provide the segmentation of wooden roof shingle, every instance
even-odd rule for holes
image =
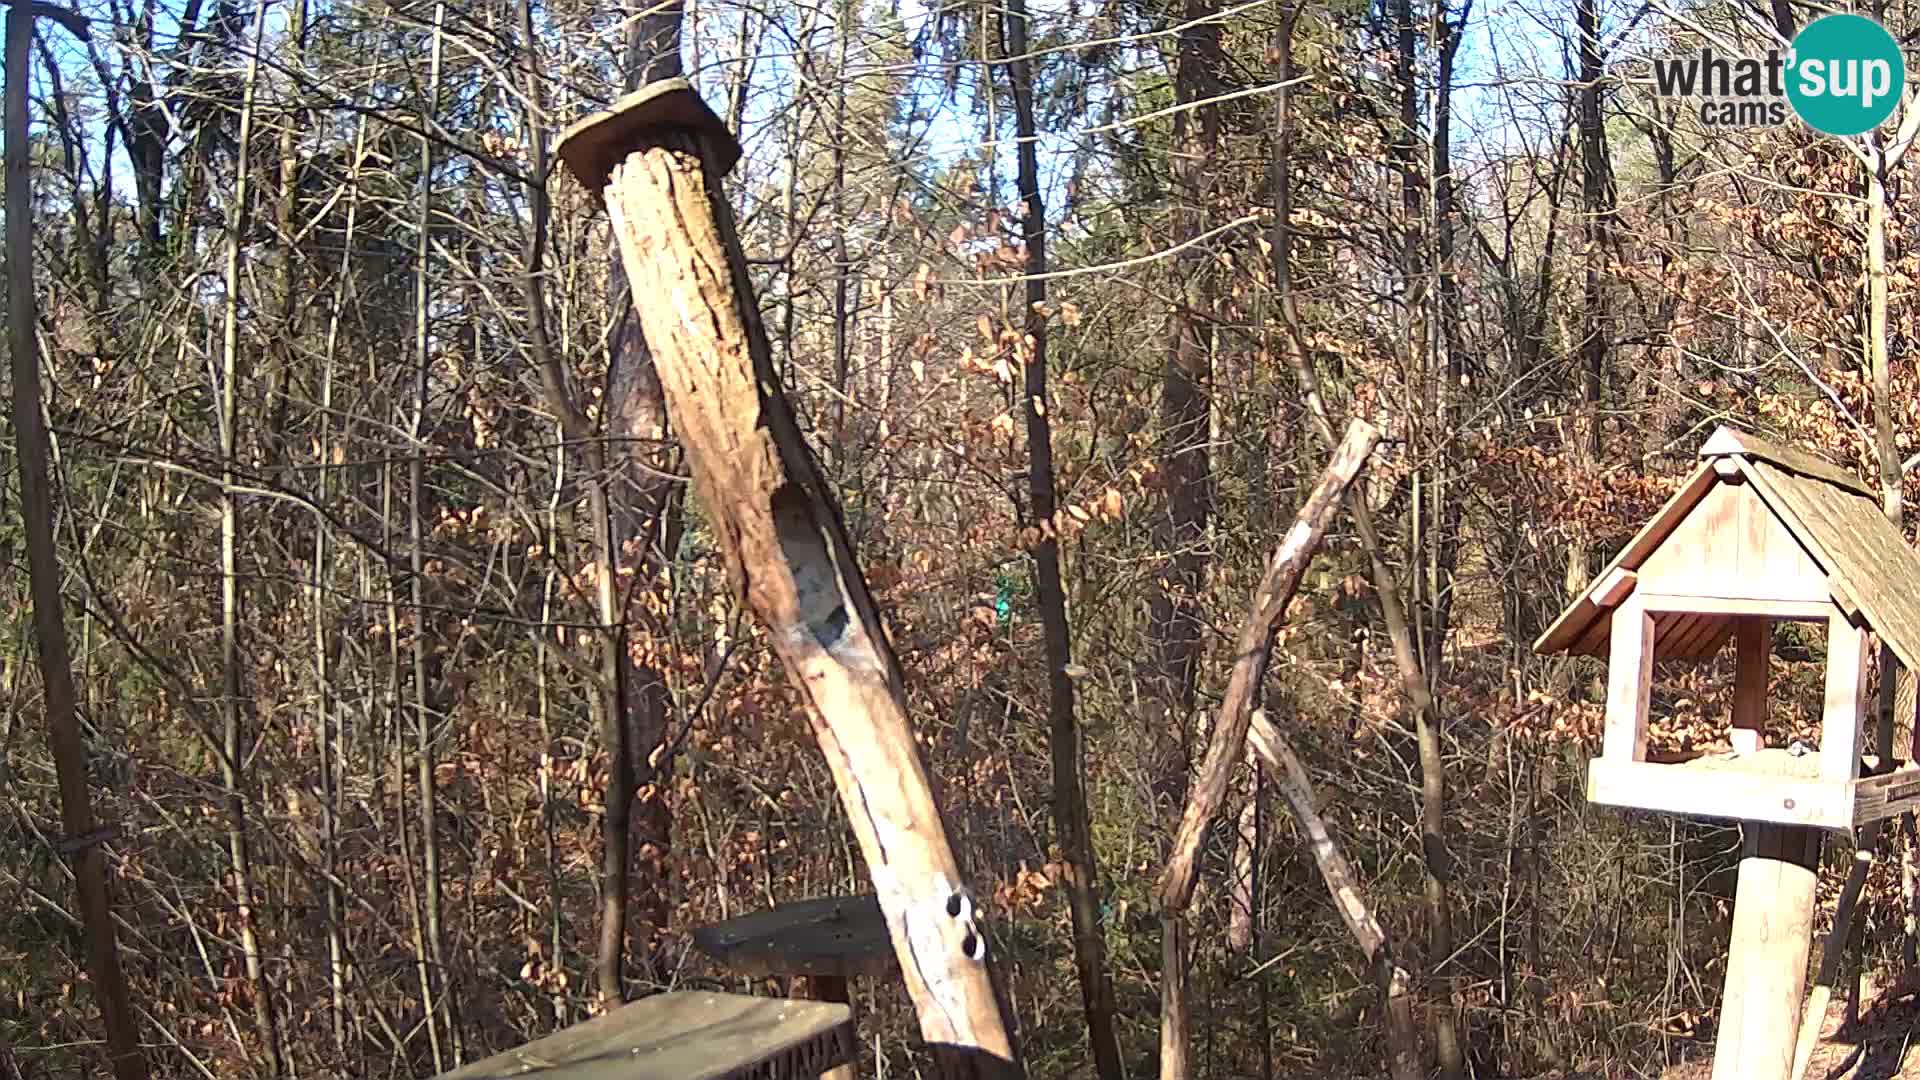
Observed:
[[[1909,670],[1920,670],[1920,557],[1882,513],[1873,489],[1851,473],[1826,460],[1723,426],[1700,448],[1700,464],[1673,497],[1534,643],[1535,652],[1604,654],[1607,639],[1596,624],[1610,621],[1611,609],[1597,600],[1597,593],[1615,569],[1637,570],[1717,482],[1715,462],[1732,458],[1744,480],[1817,563],[1839,608],[1876,631]]]

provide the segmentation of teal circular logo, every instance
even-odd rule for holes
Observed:
[[[1788,61],[1787,96],[1796,114],[1813,129],[1834,136],[1854,136],[1871,130],[1890,117],[1899,104],[1904,87],[1905,65],[1897,42],[1880,23],[1858,14],[1832,14],[1812,21],[1795,36]]]

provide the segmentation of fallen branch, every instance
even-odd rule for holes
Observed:
[[[1161,885],[1161,908],[1166,913],[1183,912],[1191,902],[1197,881],[1199,852],[1203,837],[1217,815],[1230,782],[1234,766],[1244,752],[1254,691],[1265,677],[1274,636],[1337,507],[1380,437],[1378,430],[1361,419],[1352,421],[1323,473],[1273,555],[1238,639],[1235,661],[1198,777],[1189,797]]]
[[[1310,780],[1294,749],[1261,711],[1252,714],[1247,741],[1261,761],[1308,840],[1309,849],[1339,913],[1369,963],[1380,998],[1386,1024],[1389,1074],[1397,1080],[1419,1080],[1424,1074],[1419,1059],[1409,975],[1395,960],[1390,939],[1362,895],[1359,879],[1318,812]]]

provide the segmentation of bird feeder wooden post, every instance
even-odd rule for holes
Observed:
[[[1535,643],[1536,652],[1607,656],[1609,665],[1602,753],[1589,764],[1587,796],[1594,803],[1741,821],[1745,831],[1713,1076],[1717,1080],[1789,1080],[1811,941],[1818,857],[1825,832],[1844,833],[1920,806],[1920,771],[1911,764],[1862,779],[1868,632],[1875,632],[1909,670],[1920,656],[1920,559],[1881,513],[1872,488],[1828,462],[1723,426],[1702,446],[1700,464],[1663,508]],[[1725,752],[1691,752],[1648,759],[1648,721],[1654,660],[1711,659],[1731,638],[1736,646],[1735,692]],[[1769,747],[1766,738],[1772,629],[1779,620],[1811,623],[1825,633],[1827,660],[1819,747]]]
[[[741,154],[731,133],[683,79],[653,83],[566,130],[557,151],[577,180],[604,199],[642,329],[656,365],[672,427],[680,438],[734,589],[768,631],[770,645],[809,705],[809,718],[865,858],[924,1038],[947,1076],[1022,1076],[1011,1023],[990,971],[988,942],[975,902],[965,887],[907,715],[902,676],[832,494],[783,395],[721,180]]]

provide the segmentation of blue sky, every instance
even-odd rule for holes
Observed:
[[[1536,123],[1555,123],[1564,72],[1561,50],[1571,7],[1530,0],[1475,0],[1473,19],[1461,51],[1456,78],[1456,153],[1467,162],[1484,152],[1499,153],[1519,137],[1541,135]],[[754,81],[742,141],[759,160],[761,176],[778,176],[785,165],[776,157],[784,151],[765,128],[793,96],[794,68],[787,43],[771,37],[754,61]],[[933,119],[919,128],[919,153],[929,161],[944,164],[981,151],[985,132],[970,107],[968,83],[979,75],[979,67],[970,65],[955,101],[933,110]],[[705,25],[697,51],[706,65],[694,75],[708,99],[718,107],[724,103],[727,74],[735,63],[732,18]],[[1058,224],[1064,204],[1064,181],[1082,135],[1042,134],[1040,152],[1049,218]],[[995,148],[1002,206],[1011,203],[1015,156],[1011,117],[1001,116],[1003,137]],[[934,15],[929,0],[899,0],[899,14],[909,37],[926,28]],[[62,35],[50,39],[70,82],[88,66],[83,54]],[[1045,22],[1066,16],[1068,0],[1028,0],[1035,16]],[[171,3],[162,3],[162,44],[176,32]],[[938,73],[923,75],[914,90],[924,95],[939,92]],[[284,24],[284,4],[276,4],[269,15],[269,35]],[[1149,44],[1135,47],[1132,67],[1150,67]],[[1511,104],[1522,98],[1536,102],[1535,114],[1516,116]],[[812,46],[829,47],[832,28],[822,25]],[[876,59],[856,53],[851,64],[872,67]],[[1099,116],[1087,118],[1082,127],[1103,122]],[[97,46],[111,54],[112,45],[103,41]],[[116,172],[124,174],[124,161],[116,161]],[[423,17],[431,5],[418,4]]]

